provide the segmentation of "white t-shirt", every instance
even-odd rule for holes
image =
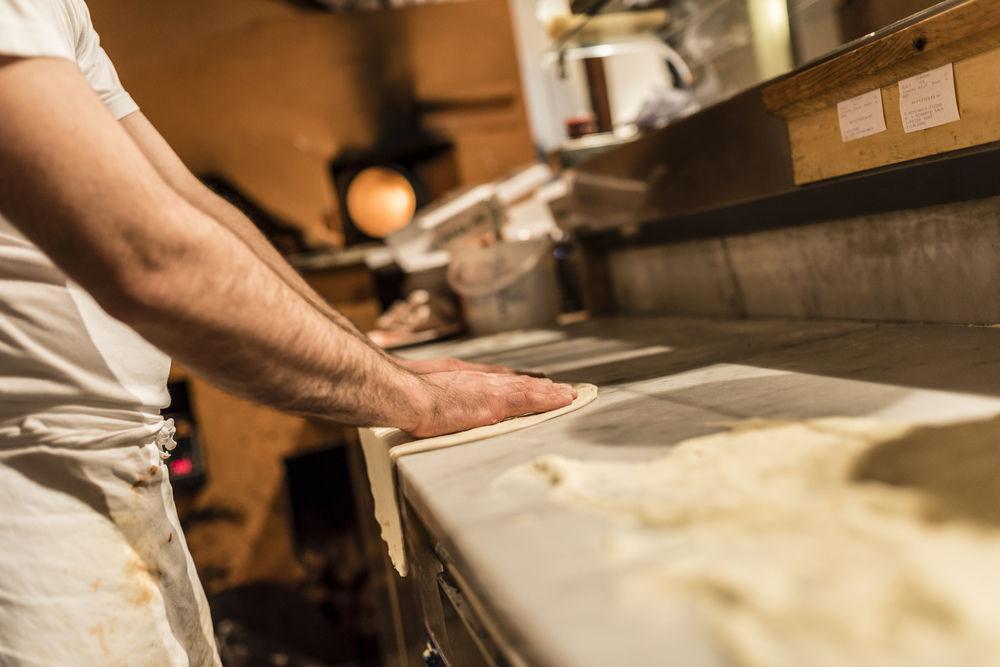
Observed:
[[[172,494],[160,453],[166,431],[160,410],[169,404],[166,383],[170,359],[106,312],[4,217],[0,207],[0,665],[106,665],[111,664],[218,665],[207,605],[177,519]],[[59,57],[74,61],[111,114],[120,119],[138,108],[124,89],[93,28],[88,10],[82,0],[0,0],[0,54],[30,57]]]
[[[169,404],[166,383],[170,359],[123,324],[107,315],[86,292],[77,286],[34,245],[8,222],[0,209],[0,449],[21,443],[50,443],[54,445],[96,447],[132,441],[157,433],[161,424],[160,410]],[[80,0],[0,0],[0,52],[8,55],[64,57],[76,63],[102,101],[117,119],[139,109],[123,87],[93,28],[86,5]]]

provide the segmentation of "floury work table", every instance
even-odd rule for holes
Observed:
[[[919,495],[936,508],[943,533],[968,527],[992,550],[1000,522],[1000,503],[977,504],[975,489],[1000,497],[1000,433],[994,418],[1000,411],[1000,329],[981,327],[814,322],[613,317],[549,331],[523,332],[417,348],[407,357],[454,356],[544,372],[556,380],[595,383],[602,389],[596,401],[579,411],[524,430],[457,447],[403,457],[398,466],[408,547],[430,641],[447,664],[600,665],[850,664],[894,656],[867,650],[881,641],[879,618],[834,640],[857,650],[839,656],[825,653],[824,636],[797,625],[787,633],[789,647],[774,633],[782,609],[796,611],[795,587],[771,599],[766,591],[744,599],[746,585],[712,592],[719,600],[674,595],[676,586],[657,591],[656,566],[683,561],[698,548],[700,563],[710,562],[700,528],[719,517],[680,521],[676,516],[635,514],[613,494],[575,504],[555,497],[547,485],[565,481],[550,468],[534,481],[524,478],[525,464],[552,455],[573,461],[641,464],[668,456],[678,442],[713,434],[726,438],[733,424],[750,418],[781,426],[840,416],[850,429],[870,429],[879,422],[907,424],[912,433],[873,436],[883,448],[854,463],[852,482],[881,493],[884,487]],[[855,575],[820,556],[803,576],[817,600],[837,586],[837,596],[868,595],[875,615],[884,583],[876,578],[862,593],[839,585]],[[700,473],[690,473],[692,488],[705,488],[705,504],[720,507],[713,494],[738,487],[754,496],[754,480],[743,486],[737,469],[730,482],[698,487]],[[749,567],[756,554],[753,534],[733,537],[731,561]],[[949,638],[926,617],[920,623],[935,640],[924,649],[950,651]],[[781,540],[760,577],[786,570]],[[907,572],[909,554],[884,553],[892,568]],[[993,648],[980,646],[986,653],[962,654],[957,664],[974,664]],[[910,639],[892,636],[889,649],[903,651]],[[765,488],[781,488],[786,470],[777,472]],[[903,611],[937,606],[906,604]],[[675,480],[672,486],[683,492],[688,483]]]

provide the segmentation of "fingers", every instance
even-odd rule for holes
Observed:
[[[469,364],[474,367],[471,369],[493,374],[509,375],[513,375],[517,373],[514,369],[500,365],[482,364]]]
[[[452,366],[453,370],[461,370],[503,375],[512,375],[517,372],[510,368],[498,365],[484,364],[464,361],[455,359],[451,359]]]
[[[420,374],[454,371],[468,371],[495,374],[509,375],[517,373],[512,369],[497,365],[474,363],[452,358],[438,358],[423,360],[405,360],[401,363],[411,371]]]
[[[514,376],[501,388],[500,399],[503,413],[502,418],[545,412],[563,407],[570,404],[576,398],[576,392],[571,386],[564,384],[558,384],[546,379],[538,379],[521,376]]]
[[[456,370],[469,370],[494,374],[525,376],[535,378],[545,378],[547,377],[543,372],[520,369],[516,369],[500,365],[483,364],[467,362],[459,362],[464,365],[460,368],[456,368]]]
[[[521,375],[503,374],[464,370],[433,373],[423,376],[434,398],[434,409],[426,414],[418,427],[409,432],[418,437],[428,437],[497,423],[508,418],[550,411],[567,406],[576,398],[576,391],[569,385]]]

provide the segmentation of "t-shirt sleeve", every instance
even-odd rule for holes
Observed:
[[[50,56],[67,58],[72,61],[76,60],[74,45],[68,40],[66,35],[55,26],[49,9],[35,0],[0,0],[0,54],[9,56],[32,57]]]
[[[119,119],[137,110],[138,106],[124,89],[113,65],[100,43],[99,37],[93,26],[89,12],[83,0],[61,0],[54,2],[40,2],[36,0],[0,0],[0,54],[24,57],[62,57],[76,63],[94,91],[115,117]]]
[[[139,107],[125,90],[113,65],[105,50],[101,47],[99,37],[93,26],[89,12],[82,2],[78,4],[79,12],[78,41],[76,47],[76,58],[78,65],[94,91],[115,117],[119,119],[139,109]]]

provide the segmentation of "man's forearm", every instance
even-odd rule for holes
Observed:
[[[199,184],[199,188],[188,188],[189,192],[181,192],[182,196],[193,205],[223,225],[246,245],[266,265],[294,291],[331,321],[385,356],[381,348],[375,345],[348,319],[323,299],[281,255],[258,229],[243,213],[226,201]]]
[[[166,184],[190,204],[226,228],[242,242],[267,266],[295,292],[332,322],[386,357],[391,358],[376,346],[345,317],[330,305],[308,285],[304,279],[291,267],[249,219],[236,208],[206,188],[187,168],[181,160],[140,111],[122,119],[121,124]]]
[[[184,224],[187,234],[181,250],[175,250],[151,276],[151,284],[162,286],[141,294],[120,316],[149,340],[221,386],[248,397],[286,410],[330,418],[353,424],[389,424],[407,426],[404,415],[412,410],[415,393],[420,393],[419,380],[347,330],[334,324],[255,255],[246,244],[238,241],[214,221],[191,206]],[[197,227],[189,218],[200,218]]]

